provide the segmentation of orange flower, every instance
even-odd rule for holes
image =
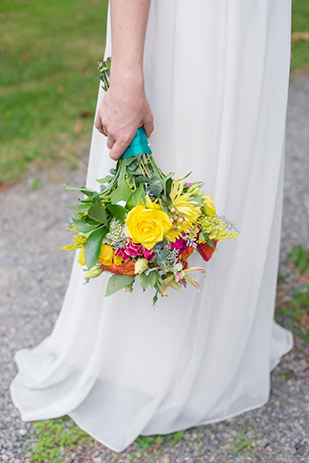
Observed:
[[[131,260],[129,259],[126,261],[121,265],[112,264],[107,266],[101,263],[100,264],[103,269],[115,274],[122,274],[131,276],[135,275],[135,263]]]
[[[186,248],[182,253],[180,257],[182,257],[180,258],[184,260],[186,259],[194,252],[194,248],[190,246]]]
[[[217,244],[217,240],[213,239],[214,248],[213,248],[206,243],[199,243],[197,247],[197,249],[202,257],[205,261],[209,261],[211,258],[213,254]]]

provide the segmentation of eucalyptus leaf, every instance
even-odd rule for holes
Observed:
[[[134,170],[131,168],[126,171],[132,176],[141,175],[143,174],[143,173],[140,167],[138,165]]]
[[[102,242],[104,237],[108,231],[108,227],[101,227],[91,233],[88,238],[85,247],[85,259],[88,269],[91,269],[97,262],[100,254]]]
[[[148,184],[150,180],[150,178],[148,177],[142,176],[140,176],[135,179],[138,183],[146,183]]]
[[[167,243],[167,241],[165,238],[159,242],[157,242],[153,248],[153,251],[157,252],[163,248]]]
[[[115,293],[115,292],[124,288],[131,284],[135,280],[135,276],[131,276],[120,274],[115,274],[110,277],[107,284],[105,295],[105,297],[107,297]]]
[[[162,181],[161,180],[156,178],[151,178],[149,184],[148,189],[147,189],[150,194],[157,197],[161,192],[163,189]]]
[[[129,167],[127,166],[132,166],[132,164],[136,164],[135,165],[139,164],[137,158],[135,156],[131,156],[131,157],[126,158],[125,157],[123,161],[126,166]]]

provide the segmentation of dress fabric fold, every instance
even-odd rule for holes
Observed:
[[[201,293],[191,286],[178,292],[171,289],[168,298],[160,298],[156,307],[152,307],[152,291],[142,292],[137,283],[133,293],[120,292],[104,299],[108,275],[103,275],[84,286],[82,266],[78,265],[76,252],[63,304],[51,334],[34,347],[19,349],[14,356],[19,371],[10,386],[11,396],[24,421],[41,420],[68,415],[84,430],[112,450],[120,453],[140,435],[163,434],[222,420],[263,405],[268,401],[270,392],[270,372],[293,346],[293,334],[274,322],[274,313],[282,214],[285,131],[290,55],[291,0],[217,0],[151,0],[144,55],[145,88],[154,116],[155,129],[150,140],[152,151],[161,170],[177,172],[181,177],[192,170],[191,179],[204,181],[205,194],[213,196],[218,215],[225,216],[237,224],[240,234],[237,238],[218,243],[218,250],[206,265],[207,277],[200,276]],[[98,189],[97,179],[106,175],[115,162],[109,158],[105,137],[93,129],[86,185]],[[111,55],[110,17],[108,13],[106,57]],[[197,253],[190,257],[190,265],[205,265]],[[99,87],[97,110],[105,92]]]

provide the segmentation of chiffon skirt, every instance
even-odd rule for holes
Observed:
[[[182,176],[192,170],[191,180],[204,180],[206,194],[213,196],[218,215],[225,216],[237,224],[240,234],[236,239],[222,241],[212,259],[206,265],[207,277],[200,276],[201,293],[190,287],[177,292],[171,289],[168,298],[160,298],[156,307],[151,307],[152,291],[141,292],[137,284],[133,293],[119,292],[108,298],[103,297],[108,276],[101,276],[84,286],[82,267],[78,264],[76,252],[63,304],[51,334],[33,348],[19,349],[14,356],[19,370],[10,387],[11,395],[24,421],[48,419],[68,415],[85,431],[114,451],[121,452],[140,435],[163,434],[224,419],[261,406],[269,400],[270,372],[293,346],[293,334],[273,321],[282,215],[285,127],[289,77],[291,0],[168,0],[152,0],[147,28],[144,58],[145,86],[154,116],[155,128],[150,141],[155,158],[164,172],[173,171]],[[105,138],[94,128],[86,183],[89,188],[98,187],[95,179],[105,176],[114,163],[109,157]],[[111,55],[110,20],[108,15],[106,57]],[[192,255],[190,265],[205,264],[198,255]],[[105,93],[100,87],[97,102],[97,109]]]

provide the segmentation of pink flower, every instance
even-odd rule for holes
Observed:
[[[192,184],[190,183],[185,183],[185,186],[188,188],[192,186]]]
[[[142,244],[137,244],[133,242],[131,238],[129,238],[126,243],[126,247],[123,249],[118,249],[115,253],[116,256],[120,255],[125,262],[129,257],[133,258],[140,257],[144,257],[149,261],[151,261],[153,257],[153,254],[151,250],[148,250],[141,245]]]
[[[133,242],[130,237],[128,241],[127,240],[125,251],[129,256],[134,257],[142,256],[143,255],[142,246],[139,244],[133,243]]]
[[[182,238],[178,238],[175,240],[176,241],[171,243],[171,250],[178,249],[180,253],[187,247],[183,239]]]
[[[127,259],[128,261],[129,256],[126,254],[124,249],[120,249],[120,248],[116,250],[115,255],[116,256],[121,256],[122,260],[126,261]]]
[[[143,250],[144,256],[148,261],[151,261],[154,256],[154,253],[153,255],[152,250],[149,250],[143,247],[142,246]]]

